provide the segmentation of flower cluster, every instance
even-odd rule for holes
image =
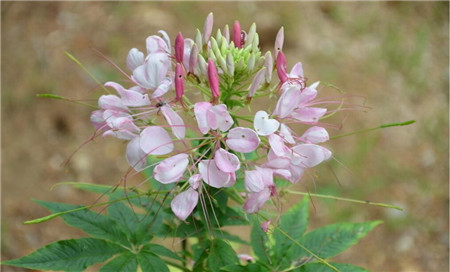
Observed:
[[[318,81],[308,86],[300,61],[288,72],[286,58],[283,52],[284,32],[282,27],[276,37],[274,51],[262,54],[259,47],[259,37],[254,23],[247,32],[241,30],[239,22],[235,22],[231,30],[227,25],[213,37],[213,13],[207,16],[202,32],[197,30],[194,39],[184,38],[181,32],[176,36],[173,47],[166,32],[159,30],[160,35],[149,36],[146,40],[146,54],[135,48],[130,50],[126,60],[130,74],[125,73],[130,86],[125,87],[115,82],[108,82],[104,85],[118,93],[100,96],[98,103],[100,109],[92,113],[91,122],[103,136],[111,136],[129,141],[126,151],[126,158],[131,167],[138,171],[154,166],[153,178],[163,184],[177,183],[171,205],[173,212],[179,219],[184,220],[190,215],[196,206],[200,195],[210,186],[216,188],[232,187],[239,180],[243,180],[247,192],[244,210],[248,213],[255,213],[273,196],[278,195],[274,177],[278,177],[294,183],[298,182],[308,168],[312,168],[331,157],[331,152],[319,144],[329,140],[328,132],[317,124],[327,112],[327,108],[315,107],[323,102],[316,100]],[[277,98],[274,110],[269,110],[271,106],[245,117],[239,110],[251,109],[252,101],[260,97]],[[310,127],[302,134],[296,134],[288,124],[303,124]],[[148,155],[163,158],[154,165],[148,165]],[[252,153],[258,160],[246,160],[246,153]],[[275,70],[277,78],[272,80]],[[196,121],[188,124],[193,117]]]

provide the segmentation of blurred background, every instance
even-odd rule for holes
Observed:
[[[298,189],[345,197],[395,204],[404,208],[403,212],[364,205],[314,199],[314,206],[311,210],[311,227],[346,221],[381,220],[385,221],[356,246],[334,259],[341,262],[349,262],[376,271],[449,271],[449,175],[448,147],[449,29],[449,2],[241,2],[134,2],[1,2],[2,124],[2,184],[1,259],[18,258],[52,241],[85,236],[80,232],[66,225],[59,219],[37,225],[23,225],[24,221],[48,214],[30,199],[36,199],[90,205],[97,197],[62,185],[50,191],[52,186],[61,181],[78,181],[114,185],[127,169],[124,153],[126,144],[117,139],[107,138],[89,144],[78,152],[66,168],[59,165],[94,131],[89,122],[90,108],[66,102],[35,97],[39,93],[53,93],[71,98],[94,101],[101,93],[96,83],[64,55],[64,51],[70,52],[102,81],[119,79],[121,74],[92,51],[91,47],[98,49],[121,67],[125,68],[125,59],[130,47],[145,48],[145,38],[161,29],[166,30],[173,39],[179,30],[186,37],[193,37],[195,28],[202,28],[204,19],[210,11],[214,12],[215,29],[239,19],[244,30],[256,21],[263,50],[271,50],[278,28],[285,26],[285,49],[289,67],[301,60],[309,82],[320,80],[337,86],[346,93],[364,96],[370,111],[341,113],[331,120],[334,125],[343,125],[342,130],[330,130],[331,136],[385,123],[416,120],[415,125],[388,129],[337,139],[327,143],[336,159],[315,169],[315,184],[309,179]],[[4,266],[2,271],[27,271]],[[290,198],[287,205],[299,199]]]

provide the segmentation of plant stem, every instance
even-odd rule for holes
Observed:
[[[303,192],[294,191],[286,189],[287,190],[283,190],[283,192],[300,195],[309,196],[328,199],[338,200],[356,203],[362,204],[366,204],[387,208],[397,209],[398,210],[403,211],[403,209],[397,206],[387,204],[368,201],[345,198],[328,195],[318,194],[313,193]]]
[[[399,123],[395,123],[383,124],[379,126],[367,129],[358,130],[353,132],[343,134],[332,136],[331,135],[330,140],[339,138],[356,134],[368,132],[373,131],[379,129],[390,127],[400,126],[404,126],[412,124],[416,122],[415,120],[410,120],[408,121]]]

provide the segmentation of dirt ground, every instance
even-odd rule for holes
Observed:
[[[271,49],[278,27],[285,26],[285,51],[288,57],[288,67],[301,60],[309,82],[319,81],[332,83],[348,93],[365,96],[371,109],[366,112],[340,113],[330,121],[344,127],[340,130],[329,131],[334,135],[387,123],[415,119],[417,123],[408,127],[392,128],[330,141],[327,145],[337,159],[317,168],[315,182],[305,181],[311,190],[339,196],[395,204],[405,209],[401,212],[376,207],[315,199],[310,221],[314,227],[345,221],[384,220],[383,224],[351,250],[337,257],[336,261],[349,262],[376,271],[449,271],[449,162],[448,158],[449,18],[449,2],[217,2],[1,2],[1,62],[2,164],[1,259],[18,258],[52,241],[85,236],[57,219],[38,225],[24,225],[23,221],[46,215],[46,211],[30,200],[37,199],[89,205],[97,197],[65,186],[49,189],[60,181],[78,181],[114,185],[128,168],[124,158],[125,143],[109,137],[89,144],[78,152],[68,166],[61,168],[60,164],[85,140],[94,132],[89,122],[90,108],[62,101],[38,98],[37,93],[53,93],[72,98],[94,101],[101,93],[96,83],[64,55],[64,51],[72,53],[102,81],[118,79],[120,74],[92,51],[92,46],[124,68],[126,54],[131,47],[144,48],[145,38],[164,28],[173,39],[179,30],[187,37],[192,37],[196,28],[201,28],[206,15],[211,11],[215,13],[215,27],[231,24],[238,18],[245,29],[256,21],[263,49]],[[3,266],[1,271],[26,271]],[[339,179],[339,184],[330,172],[330,166]]]

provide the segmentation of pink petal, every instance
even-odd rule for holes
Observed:
[[[149,36],[146,40],[146,44],[147,52],[148,54],[161,53],[165,53],[170,52],[166,43],[161,37],[154,35],[151,36]]]
[[[301,93],[297,85],[286,85],[288,86],[279,99],[273,114],[277,115],[281,118],[285,118],[286,117],[293,112],[295,108],[297,108],[300,102],[301,97]]]
[[[293,164],[308,168],[311,168],[330,158],[331,152],[327,149],[321,146],[313,144],[301,144],[293,147],[293,153],[296,159],[292,162]]]
[[[291,144],[295,144],[295,141],[293,137],[292,136],[292,131],[287,125],[283,124],[281,124],[280,129],[280,136],[287,142]]]
[[[186,71],[191,71],[190,65],[190,61],[191,53],[194,43],[195,42],[191,39],[187,39],[184,39],[184,47],[183,64],[185,68]],[[197,53],[198,55],[198,52]]]
[[[144,88],[153,90],[157,88],[160,84],[162,80],[166,77],[169,68],[170,62],[167,53],[154,53],[147,56],[144,64],[136,68],[133,72],[132,79],[140,86]]]
[[[287,179],[294,184],[298,182],[302,177],[304,173],[305,169],[304,167],[293,165],[292,164],[289,166],[289,170],[291,174],[290,178]]]
[[[254,151],[259,146],[260,140],[256,132],[248,128],[237,127],[230,130],[227,136],[226,144],[227,144],[229,148],[236,152],[247,153]]]
[[[265,186],[267,187],[274,186],[273,177],[273,170],[269,168],[265,168],[257,167],[256,165],[256,170],[261,173],[262,180]]]
[[[291,117],[299,121],[313,124],[318,122],[320,118],[326,114],[327,110],[326,108],[308,107],[303,107],[305,108],[300,108],[291,113]]]
[[[134,168],[136,171],[140,171],[144,169],[145,169],[146,163],[147,154],[141,149],[140,144],[140,137],[138,136],[131,140],[127,146],[126,153],[126,159],[130,166]]]
[[[284,37],[284,29],[285,28],[281,27],[276,36],[274,50],[276,56],[277,54],[277,53],[283,49]]]
[[[124,111],[128,111],[128,110],[127,106],[124,105],[119,97],[115,95],[103,95],[99,97],[98,104],[101,109],[108,110]]]
[[[209,185],[216,188],[229,187],[234,185],[235,181],[235,177],[231,173],[227,173],[220,170],[216,165],[215,160],[203,160],[199,163],[198,168],[203,180]]]
[[[237,156],[233,154],[222,148],[219,148],[215,153],[214,158],[216,165],[221,171],[226,172],[228,173],[237,171],[240,167],[240,162]]]
[[[254,258],[247,254],[238,254],[238,258],[241,260],[250,262],[254,261]]]
[[[227,106],[225,104],[221,104],[219,105],[215,105],[208,109],[207,114],[206,114],[209,127],[214,130],[219,129],[223,132],[228,131],[234,123],[234,122],[227,110]]]
[[[197,123],[200,130],[202,134],[207,134],[210,128],[208,124],[207,118],[207,114],[208,110],[212,107],[212,104],[208,102],[199,102],[194,105],[194,113],[197,120]]]
[[[106,123],[103,117],[103,110],[95,110],[97,111],[93,111],[90,116],[90,120],[93,126],[97,129],[106,128]]]
[[[131,71],[132,71],[144,63],[144,54],[137,49],[136,48],[132,48],[129,52],[126,60],[127,66]]]
[[[103,133],[103,137],[108,136],[112,136],[121,139],[127,140],[131,140],[135,138],[141,130],[133,123],[133,121],[126,117],[118,117],[120,118],[113,119],[113,121],[107,124],[111,127],[111,130],[109,130]]]
[[[173,156],[168,158],[159,163],[154,169],[153,173],[156,180],[164,184],[167,184],[179,181],[182,177],[189,163],[188,155],[183,153]]]
[[[192,212],[196,206],[197,205],[199,196],[197,191],[196,191],[191,188],[189,188],[189,189],[175,196],[171,202],[171,208],[173,212],[180,220],[185,221],[186,219]]]
[[[113,82],[109,81],[111,82],[107,82],[103,85],[106,87],[112,87],[120,94],[122,103],[126,106],[135,107],[139,107],[143,106],[150,105],[150,101],[148,97],[148,94],[142,94],[139,92],[125,89],[124,87],[117,83]]]
[[[133,120],[133,119],[127,112],[112,110],[107,110],[103,111],[103,120],[109,125],[107,126],[113,127],[116,119],[119,118],[127,118],[131,120]]]
[[[254,122],[254,126],[255,130],[259,135],[266,136],[272,134],[277,131],[280,125],[278,121],[274,119],[270,119],[268,115],[265,111],[258,111],[255,115]]]
[[[265,232],[267,232],[270,224],[271,222],[271,220],[268,220],[266,221],[261,224],[261,229]]]
[[[276,134],[271,134],[269,137],[269,143],[272,150],[275,154],[277,156],[283,156],[289,153],[290,151],[290,149],[285,145],[284,140],[283,138]]]
[[[273,174],[281,177],[287,180],[290,180],[292,176],[291,172],[289,170],[285,169],[273,169]]]
[[[185,135],[185,126],[184,122],[180,116],[170,107],[166,105],[160,108],[160,109],[165,118],[171,127],[172,131],[173,134],[179,139],[184,139]]]
[[[140,144],[142,149],[148,154],[155,155],[162,155],[167,154],[173,151],[174,147],[172,140],[166,130],[158,126],[150,126],[143,130],[141,134]]]
[[[293,78],[298,78],[303,77],[303,71],[302,64],[301,62],[297,62],[293,67],[289,76]]]
[[[244,210],[249,214],[258,212],[260,208],[264,205],[266,201],[270,199],[271,193],[270,188],[266,188],[261,191],[257,193],[250,193],[245,203],[244,204]]]
[[[266,186],[265,185],[260,171],[254,170],[248,170],[250,171],[245,171],[245,184],[244,182],[245,187],[248,192],[253,192],[253,193],[262,191]]]
[[[314,87],[313,89],[310,85],[310,87],[307,87],[301,91],[300,98],[299,107],[303,107],[305,106],[316,97],[318,92],[317,91]]]
[[[211,11],[211,14],[210,12],[205,20],[203,30],[203,43],[206,44],[207,44],[210,38],[212,32],[213,22],[213,14]],[[200,44],[197,46],[201,46]]]
[[[260,69],[254,77],[248,93],[247,97],[253,97],[256,91],[259,89],[265,78],[266,72],[266,68],[264,67]]]
[[[315,126],[310,128],[300,137],[300,140],[305,141],[303,142],[315,144],[324,142],[329,140],[329,135],[327,131],[322,127]]]
[[[200,182],[202,178],[200,174],[196,174],[192,176],[191,176],[188,181],[190,185],[193,189],[198,189],[199,185],[200,187]]]
[[[169,91],[172,87],[172,82],[171,78],[164,78],[160,83],[160,84],[154,92],[153,91],[152,98],[162,97],[160,96],[162,96]]]

